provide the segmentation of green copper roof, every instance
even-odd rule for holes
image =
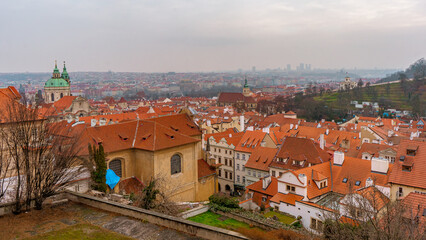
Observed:
[[[65,79],[61,78],[53,78],[49,79],[45,84],[45,87],[69,87],[69,84]]]
[[[56,73],[60,73],[58,67],[57,69],[57,64],[55,60],[55,67],[53,72]]]
[[[249,87],[247,82],[247,78],[245,78],[245,81],[244,88],[248,88]]]
[[[69,76],[66,69],[65,62],[64,63],[63,71],[61,77],[65,79],[69,79]]]

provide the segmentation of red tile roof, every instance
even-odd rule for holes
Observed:
[[[249,191],[253,191],[267,195],[272,196],[274,196],[278,191],[278,183],[277,178],[273,177],[271,177],[271,182],[266,189],[263,189],[263,181],[262,179],[246,187],[247,190]]]
[[[248,131],[244,132],[243,136],[239,142],[236,146],[235,150],[238,151],[244,152],[248,152],[250,153],[254,151],[254,148],[260,146],[261,143],[264,139],[267,134],[267,133],[257,130],[255,131]]]
[[[269,171],[269,166],[270,164],[273,160],[278,150],[276,148],[258,147],[252,152],[252,153],[250,157],[245,165],[246,168],[250,168],[259,170],[264,171]]]
[[[134,148],[150,151],[155,151],[197,142],[198,140],[192,137],[188,136],[161,124],[153,119],[148,120],[137,120],[121,123],[97,127],[91,127],[86,129],[85,135],[86,147],[88,143],[93,144],[102,144],[106,152],[112,152]],[[177,119],[169,118],[171,122],[181,120],[181,116],[177,115],[174,115]]]
[[[415,141],[409,140],[401,140],[401,141],[398,147],[395,163],[389,178],[390,183],[403,185],[426,189],[426,142]],[[413,145],[418,147],[416,155],[412,157],[407,156],[407,148]],[[411,162],[412,166],[411,171],[404,171],[402,168],[404,162]],[[405,156],[405,161],[400,161],[400,156]]]
[[[281,193],[277,193],[277,194],[273,196],[270,200],[272,202],[278,203],[282,202],[293,205],[294,206],[296,201],[300,201],[305,197],[291,193],[285,194]]]
[[[321,149],[318,144],[309,139],[290,137],[285,138],[279,151],[276,158],[281,158],[285,159],[288,158],[287,162],[281,162],[276,159],[271,163],[271,166],[274,167],[286,169],[297,169],[308,166],[309,162],[312,165],[321,163],[329,161],[331,158],[330,154],[326,151]],[[305,161],[303,166],[298,165],[298,166],[293,165],[293,160],[301,161]]]
[[[207,162],[202,159],[199,159],[198,162],[198,177],[199,179],[202,178],[213,175],[217,172],[207,163]]]
[[[409,219],[416,219],[417,216],[419,220],[419,227],[422,227],[425,231],[426,229],[426,194],[411,192],[402,200],[402,205],[403,203],[406,208],[406,210],[403,214],[403,216]]]

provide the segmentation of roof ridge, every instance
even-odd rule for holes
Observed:
[[[139,123],[139,119],[138,118],[136,125],[135,133],[132,145],[132,148],[134,148],[135,143],[137,134],[138,132]]]

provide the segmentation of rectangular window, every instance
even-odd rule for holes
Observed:
[[[291,188],[292,193],[293,192],[295,192],[295,187],[293,185]]]
[[[245,160],[245,154],[242,154],[242,160]]]
[[[229,159],[229,166],[233,167],[232,166],[232,159]]]
[[[240,159],[240,154],[238,153],[236,153],[236,159]]]
[[[219,164],[221,164],[221,157],[218,158]]]
[[[237,182],[240,182],[240,175],[237,175]]]
[[[226,149],[225,152],[226,155],[228,153]]]
[[[251,177],[251,170],[249,170],[247,172],[249,177],[250,175]]]
[[[272,176],[275,177],[275,171],[272,171]]]
[[[225,164],[227,167],[228,163],[228,159],[225,158]]]
[[[221,175],[222,171],[221,168],[220,170],[219,168],[219,175],[221,178],[222,173]]]
[[[267,201],[267,197],[266,196],[262,196],[262,202],[266,202]]]
[[[245,176],[243,176],[243,183],[245,183],[246,179],[245,180]]]
[[[245,171],[245,166],[243,164],[242,169],[242,171]]]
[[[218,149],[218,152],[221,153],[221,149]]]
[[[260,179],[261,175],[261,172],[258,172],[257,174],[257,178],[258,176]]]
[[[228,178],[228,173],[229,172],[225,171],[225,178]]]
[[[240,164],[236,164],[236,169],[239,170],[240,170]]]
[[[229,174],[230,177],[229,178],[231,181],[233,179],[233,175],[231,171]]]

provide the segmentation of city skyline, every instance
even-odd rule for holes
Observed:
[[[73,71],[157,72],[193,72],[230,71],[238,69],[251,69],[254,65],[257,70],[283,68],[290,63],[293,70],[300,63],[309,63],[315,68],[335,69],[348,68],[404,68],[414,61],[426,55],[426,49],[422,46],[426,39],[425,31],[426,17],[423,13],[426,8],[425,1],[336,1],[332,0],[320,4],[313,1],[296,2],[284,1],[220,1],[212,3],[166,1],[144,2],[120,1],[97,1],[85,2],[63,1],[41,1],[34,3],[24,1],[0,2],[0,26],[2,38],[0,42],[0,72],[43,72],[50,68],[55,59],[71,63]]]

